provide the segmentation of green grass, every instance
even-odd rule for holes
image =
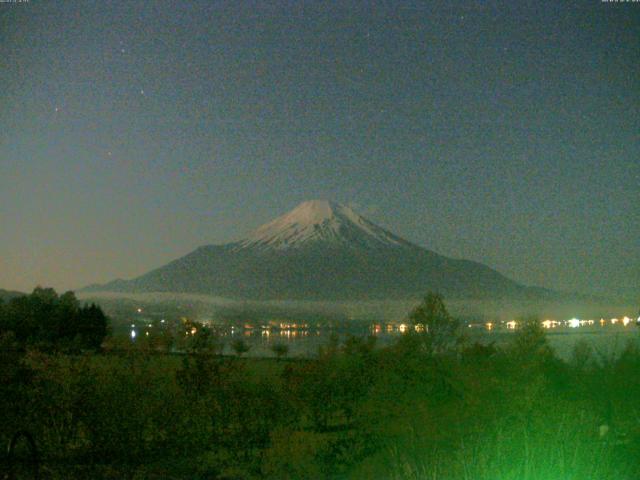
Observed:
[[[634,399],[640,398],[640,350],[630,346],[620,357],[601,360],[581,354],[579,364],[565,363],[554,356],[543,335],[533,332],[502,348],[470,347],[439,357],[419,352],[418,343],[405,342],[374,350],[365,342],[355,341],[312,360],[157,354],[139,351],[105,354],[71,355],[32,353],[2,357],[3,386],[0,431],[4,439],[18,427],[33,432],[43,456],[44,479],[120,478],[292,478],[476,480],[527,480],[640,479],[640,408]],[[608,424],[608,434],[600,436],[600,425]]]

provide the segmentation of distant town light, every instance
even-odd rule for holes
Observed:
[[[132,329],[131,332],[131,338],[133,341],[136,337],[136,333],[135,330]]]
[[[568,326],[572,328],[576,328],[580,326],[581,324],[580,320],[576,318],[575,318],[568,320]]]

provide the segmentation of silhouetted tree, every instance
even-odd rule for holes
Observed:
[[[283,357],[287,355],[289,351],[289,346],[285,344],[280,343],[276,343],[271,346],[271,350],[272,350],[279,360]]]
[[[369,355],[374,349],[378,339],[374,336],[369,336],[365,338],[357,336],[349,335],[345,340],[341,350],[348,355]]]
[[[536,317],[522,319],[518,321],[519,327],[513,339],[512,346],[514,353],[524,360],[539,357],[546,356],[551,354],[551,349],[548,343],[543,326]]]
[[[236,339],[231,343],[232,348],[238,357],[241,357],[242,355],[250,350],[250,346],[242,339]]]
[[[107,333],[107,327],[108,323],[107,318],[99,306],[93,304],[83,307],[78,310],[78,331],[77,333],[80,337],[82,348],[98,349]]]
[[[196,324],[198,325],[196,333],[191,335],[190,341],[187,345],[187,349],[196,353],[219,354],[222,352],[224,345],[220,338],[212,328],[200,324]]]
[[[428,353],[433,353],[438,354],[452,349],[461,343],[462,338],[459,321],[451,316],[446,308],[442,297],[439,293],[428,292],[422,302],[411,311],[409,315],[409,319],[412,324],[417,327],[422,339],[422,344]]]

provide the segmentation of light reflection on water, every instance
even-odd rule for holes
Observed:
[[[368,327],[355,328],[350,330],[317,329],[313,328],[305,329],[267,330],[257,328],[236,331],[232,334],[223,336],[225,354],[233,354],[230,344],[232,338],[243,338],[252,348],[246,355],[256,357],[270,357],[275,356],[271,349],[274,344],[285,344],[289,347],[288,357],[311,357],[317,354],[319,347],[326,345],[332,335],[336,335],[341,342],[350,335],[361,337],[372,335],[376,337],[378,346],[389,345],[411,327],[404,324],[394,326],[375,324]],[[564,359],[570,359],[575,343],[584,341],[593,347],[594,355],[608,357],[619,354],[630,340],[640,342],[640,329],[632,325],[626,327],[621,324],[601,326],[598,322],[575,328],[568,326],[561,326],[544,330],[549,342],[559,356]],[[469,342],[479,342],[485,344],[493,342],[498,346],[505,344],[511,339],[516,331],[508,327],[482,324],[481,326],[468,325],[464,332]]]

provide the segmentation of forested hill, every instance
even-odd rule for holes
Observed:
[[[12,291],[1,289],[0,290],[0,300],[4,302],[7,302],[13,298],[14,298],[25,295],[25,293],[16,291]]]

